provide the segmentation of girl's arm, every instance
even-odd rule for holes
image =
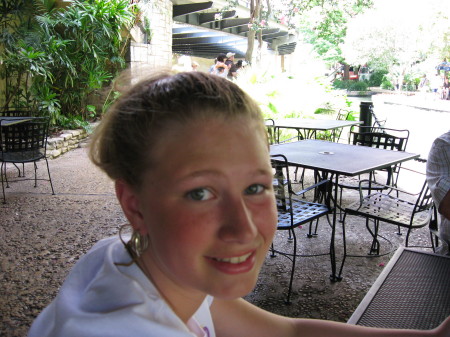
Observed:
[[[264,337],[306,337],[310,336],[317,337],[355,337],[360,336],[364,337],[381,336],[397,337],[432,336],[440,336],[445,337],[450,335],[450,317],[446,321],[437,328],[432,330],[410,330],[388,329],[369,328],[330,321],[311,319],[299,319],[280,316],[266,311],[257,307],[242,299],[232,300],[223,300],[215,299],[212,304],[211,310],[217,337],[253,336]]]

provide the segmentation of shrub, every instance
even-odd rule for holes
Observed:
[[[381,86],[384,76],[389,72],[385,70],[377,70],[372,73],[368,82],[369,86]]]

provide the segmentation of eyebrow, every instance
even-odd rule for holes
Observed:
[[[220,176],[221,174],[219,171],[215,170],[206,169],[204,170],[195,171],[179,179],[181,181],[188,179],[190,179],[205,176]],[[268,176],[272,177],[273,173],[269,170],[265,169],[256,169],[256,170],[252,172],[249,176]]]

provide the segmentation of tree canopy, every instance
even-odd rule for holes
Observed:
[[[405,74],[413,67],[420,64],[426,67],[430,67],[427,63],[431,62],[434,66],[443,59],[450,56],[450,27],[449,22],[450,4],[449,0],[432,0],[424,1],[398,0],[394,2],[385,0],[378,0],[374,9],[352,20],[349,24],[344,44],[342,48],[344,57],[349,63],[358,64],[369,63],[372,68]]]
[[[254,42],[256,37],[259,42],[259,50],[262,45],[262,38],[261,33],[263,29],[269,27],[271,20],[287,26],[292,33],[299,34],[308,42],[313,44],[317,53],[330,61],[336,61],[341,59],[341,52],[338,46],[341,44],[346,33],[346,27],[348,20],[360,14],[367,8],[371,8],[373,4],[372,0],[264,0],[250,0],[250,21],[249,23],[250,31],[248,35],[248,49],[246,55],[247,60],[252,60]],[[227,9],[237,5],[236,0],[228,0],[228,4]]]

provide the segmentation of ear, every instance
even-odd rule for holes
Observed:
[[[115,189],[117,198],[126,217],[130,223],[134,230],[138,232],[143,235],[147,234],[147,229],[145,225],[144,218],[140,210],[140,199],[138,194],[130,185],[125,182],[121,180],[115,180]]]

